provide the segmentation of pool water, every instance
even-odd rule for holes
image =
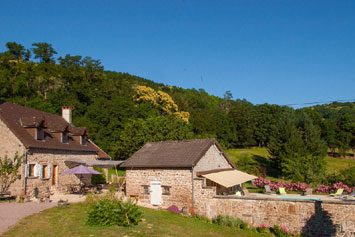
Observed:
[[[300,197],[278,197],[276,198],[283,199],[298,199],[309,200],[313,200],[318,201],[322,199],[318,198],[314,198]]]

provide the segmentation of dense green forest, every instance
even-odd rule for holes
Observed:
[[[274,166],[285,176],[295,177],[318,176],[317,170],[321,169],[324,157],[328,149],[344,154],[355,147],[355,103],[335,103],[299,109],[295,110],[289,107],[269,104],[255,105],[244,99],[234,99],[230,91],[226,91],[223,98],[210,95],[202,89],[187,89],[161,84],[126,73],[107,71],[98,59],[67,54],[63,57],[56,57],[56,50],[49,43],[34,43],[29,50],[20,44],[8,41],[5,52],[0,53],[0,99],[9,101],[52,113],[60,114],[62,105],[73,107],[73,121],[75,125],[88,127],[91,139],[101,147],[115,159],[126,159],[148,141],[174,140],[200,138],[216,138],[225,148],[248,147],[256,146],[269,148],[270,157],[274,160]],[[310,164],[308,169],[304,169],[304,164]]]

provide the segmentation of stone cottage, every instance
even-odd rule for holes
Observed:
[[[231,185],[224,185],[223,180],[211,180],[202,176],[213,173],[222,173],[226,171],[237,172],[234,164],[229,158],[215,139],[198,139],[200,140],[156,142],[152,142],[145,145],[131,157],[124,162],[121,166],[126,168],[126,195],[138,198],[140,202],[153,205],[160,205],[166,207],[172,205],[180,207],[194,208],[195,199],[210,189],[212,197],[216,193],[225,194],[229,194],[235,192],[235,188],[241,182],[234,180]]]
[[[21,166],[17,181],[10,188],[11,193],[15,195],[19,194],[23,191],[31,195],[36,187],[41,194],[50,190],[55,191],[65,192],[80,184],[79,176],[73,175],[61,175],[62,172],[79,164],[84,164],[90,161],[108,160],[111,157],[88,139],[88,130],[84,127],[77,127],[73,126],[71,118],[72,110],[70,107],[62,107],[62,116],[44,112],[8,102],[0,101],[0,157],[8,156],[10,159],[17,153],[24,158]],[[90,182],[90,176],[82,177],[82,182],[86,183]]]

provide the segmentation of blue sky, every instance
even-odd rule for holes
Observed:
[[[161,83],[187,88],[202,88],[209,93],[222,97],[226,90],[230,90],[235,98],[244,98],[255,104],[268,103],[284,105],[289,104],[298,104],[316,101],[329,101],[345,99],[355,99],[355,1],[299,0],[260,1],[252,0],[215,1],[203,0],[164,0],[120,1],[116,0],[76,1],[10,1],[0,0],[0,51],[4,51],[6,42],[15,41],[29,48],[33,42],[46,42],[51,43],[60,56],[66,54],[88,56],[101,60],[107,70],[126,72]]]

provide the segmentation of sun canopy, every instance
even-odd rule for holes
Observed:
[[[88,167],[81,165],[78,166],[73,168],[62,172],[61,174],[102,174],[99,172],[88,168]]]
[[[204,177],[210,180],[227,188],[240,184],[244,183],[257,178],[258,177],[236,170],[226,170],[228,171],[223,171],[205,174],[201,175]]]
[[[120,166],[124,161],[103,160],[88,159],[68,158],[70,159],[65,160],[65,163],[69,163],[85,165],[88,166],[93,167],[108,168]]]

